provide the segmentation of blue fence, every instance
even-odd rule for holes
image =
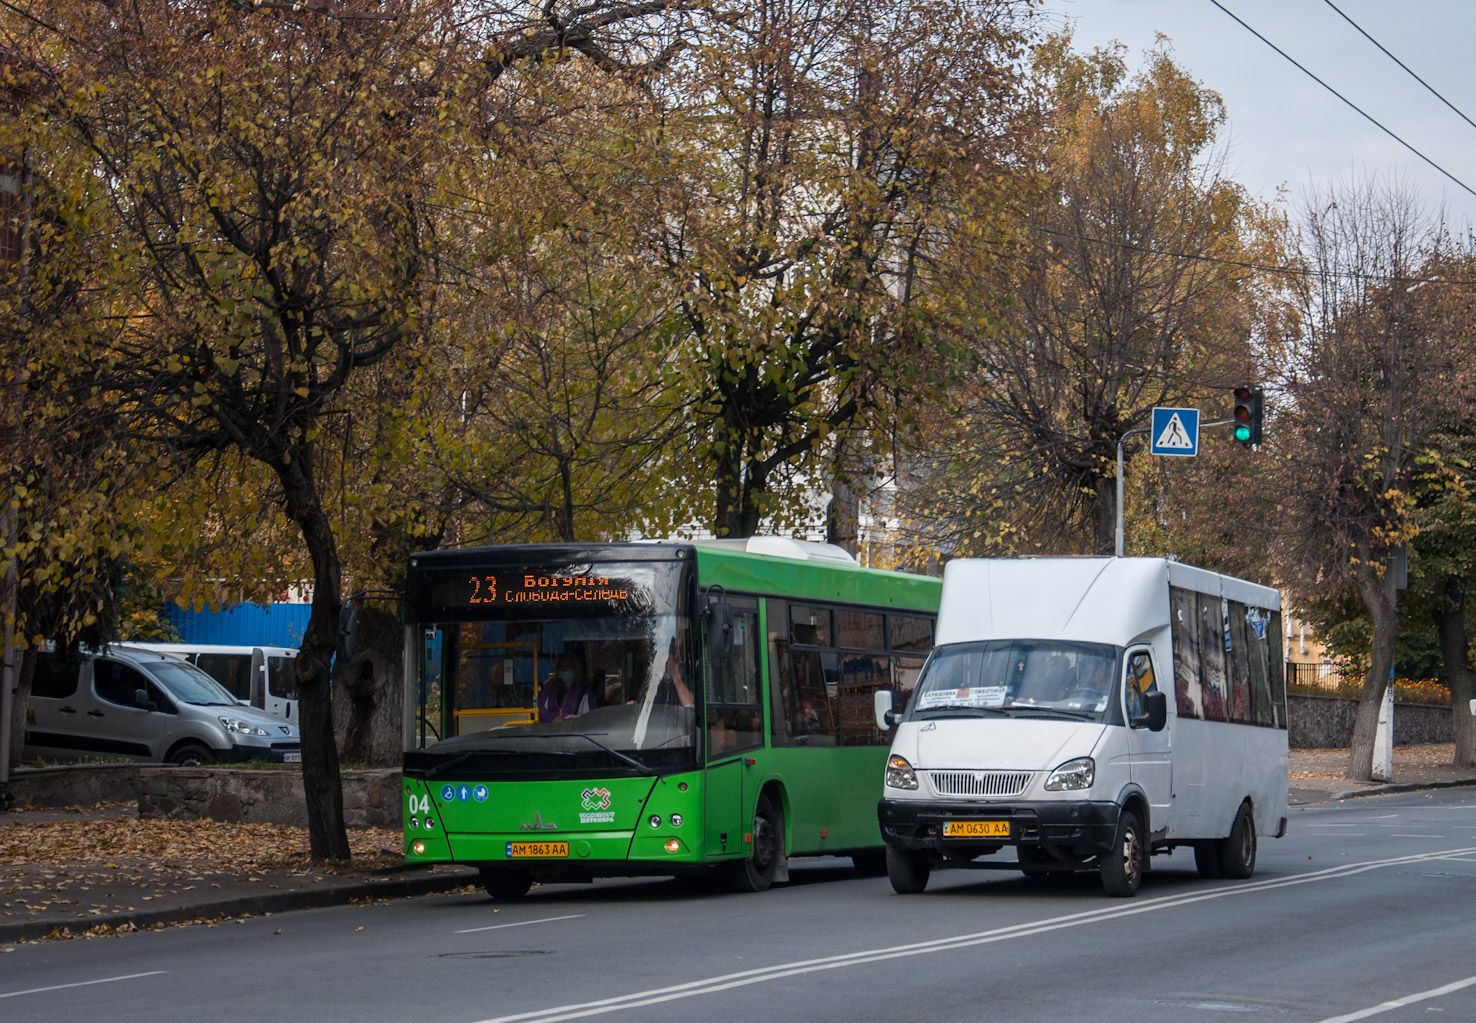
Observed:
[[[169,622],[183,642],[206,644],[277,646],[295,649],[299,647],[310,617],[311,606],[305,603],[276,603],[268,605],[241,603],[225,606],[219,611],[204,610],[194,611],[171,603],[166,604]]]

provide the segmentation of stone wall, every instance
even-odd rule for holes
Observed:
[[[1292,749],[1327,748],[1345,748],[1350,744],[1357,710],[1357,700],[1344,697],[1288,693],[1289,743]],[[1447,706],[1396,702],[1394,714],[1394,744],[1399,745],[1452,742],[1451,709]]]
[[[187,769],[168,767],[141,767],[138,771],[138,802],[140,818],[211,819],[230,822],[272,823],[306,828],[307,820],[301,775],[298,771],[209,769]],[[345,825],[350,828],[377,827],[400,829],[402,801],[399,770],[389,769],[342,772]]]
[[[137,797],[137,764],[79,764],[42,767],[23,767],[12,773],[11,790],[17,805],[46,807],[95,805],[101,803],[133,802]]]

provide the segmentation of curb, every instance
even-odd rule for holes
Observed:
[[[1476,786],[1476,779],[1458,779],[1454,780],[1386,784],[1369,788],[1348,790],[1334,794],[1329,797],[1330,802],[1369,796],[1376,796],[1432,789]]]
[[[243,916],[340,906],[361,899],[391,899],[441,893],[477,882],[475,873],[434,875],[376,882],[355,882],[334,886],[229,898],[180,906],[80,918],[27,920],[0,924],[0,943],[41,939],[57,931],[70,930],[74,936],[97,927],[140,928],[206,918]]]

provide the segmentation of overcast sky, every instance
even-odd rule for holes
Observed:
[[[1045,10],[1054,21],[1073,20],[1078,50],[1118,41],[1129,46],[1129,66],[1136,68],[1159,31],[1170,38],[1177,61],[1197,79],[1222,95],[1228,113],[1228,174],[1255,194],[1269,200],[1285,185],[1295,206],[1308,185],[1367,172],[1404,175],[1432,207],[1443,202],[1454,224],[1476,224],[1476,197],[1426,164],[1206,0],[1045,0]],[[1476,190],[1476,130],[1365,38],[1323,0],[1219,0],[1229,10],[1456,178]],[[1476,0],[1331,0],[1344,13],[1468,117],[1476,122]]]

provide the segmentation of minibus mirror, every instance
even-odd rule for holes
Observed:
[[[1165,693],[1158,691],[1154,691],[1143,694],[1145,711],[1144,718],[1149,730],[1154,732],[1161,731],[1166,726],[1167,714],[1167,698]]]
[[[896,722],[899,716],[893,710],[893,694],[891,690],[885,689],[877,689],[874,694],[874,710],[877,727],[882,731],[888,731]]]
[[[140,688],[135,690],[134,696],[135,702],[135,706],[146,711],[156,711],[158,708],[154,701],[150,699],[145,689]]]
[[[731,606],[720,597],[710,596],[708,608],[707,637],[710,664],[718,665],[726,662],[732,644],[733,618]]]

